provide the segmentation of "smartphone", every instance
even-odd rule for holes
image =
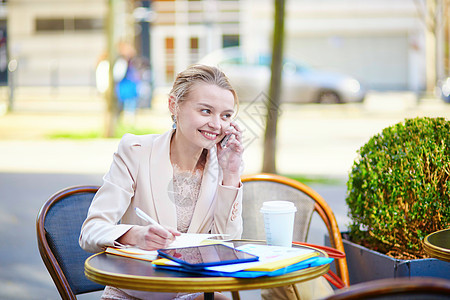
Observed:
[[[232,134],[231,134],[224,136],[224,137],[220,142],[221,147],[224,148],[226,145]]]

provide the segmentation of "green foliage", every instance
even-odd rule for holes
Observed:
[[[421,241],[429,233],[450,227],[450,123],[443,118],[426,118],[405,119],[405,122],[386,128],[379,134],[374,136],[358,151],[359,155],[353,166],[347,185],[347,196],[346,201],[349,207],[349,216],[352,220],[350,227],[350,236],[352,240],[361,242],[370,248],[400,258],[414,258],[425,257]]]
[[[80,132],[81,131],[73,132],[65,132],[59,131],[49,135],[49,138],[56,139],[71,139],[78,140],[89,139],[104,138],[102,130],[90,130],[92,131]],[[156,130],[152,128],[146,128],[129,125],[125,125],[120,123],[116,130],[115,134],[113,138],[121,138],[124,134],[129,133],[140,135],[159,133],[165,132],[160,130]]]
[[[331,178],[327,177],[323,177],[310,175],[298,174],[279,174],[284,176],[298,181],[307,184],[313,184],[334,185],[339,185],[343,183],[342,179]]]

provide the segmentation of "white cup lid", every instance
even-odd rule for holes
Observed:
[[[264,202],[260,212],[265,213],[279,213],[296,212],[297,210],[293,202],[287,201],[266,201],[268,202]]]

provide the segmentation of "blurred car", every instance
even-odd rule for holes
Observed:
[[[333,72],[323,71],[306,66],[289,59],[284,59],[283,64],[282,85],[283,83],[281,98],[283,102],[310,103],[331,103],[360,102],[364,99],[366,92],[358,80],[349,76]],[[238,94],[240,100],[245,101],[250,101],[258,97],[261,92],[268,94],[271,73],[270,69],[271,57],[267,55],[246,56],[239,47],[231,47],[218,50],[207,55],[198,62],[207,65],[218,66],[227,75]]]
[[[444,80],[440,81],[438,84],[438,88],[440,96],[446,103],[450,103],[450,77],[449,77]]]

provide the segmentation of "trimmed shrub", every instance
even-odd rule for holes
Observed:
[[[374,136],[359,150],[347,183],[347,194],[346,201],[349,207],[349,216],[352,221],[349,230],[351,240],[396,258],[406,259],[427,257],[423,250],[422,241],[427,234],[450,227],[450,123],[443,118],[424,118],[405,119],[405,121],[384,129],[381,133]]]

